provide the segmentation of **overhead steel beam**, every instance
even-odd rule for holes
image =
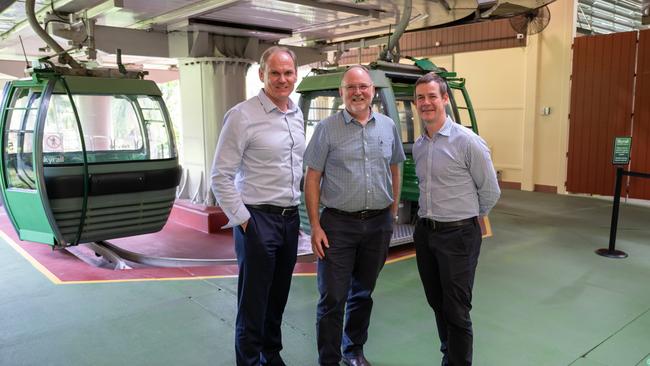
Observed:
[[[347,13],[378,19],[379,19],[384,10],[378,9],[370,9],[358,7],[351,6],[335,3],[324,2],[317,0],[279,0],[279,1],[297,4],[315,8]]]
[[[141,29],[149,28],[154,24],[166,24],[170,22],[176,22],[180,19],[197,17],[203,14],[223,9],[234,5],[241,0],[203,0],[174,10],[149,19],[143,20],[133,24],[128,28]]]
[[[160,32],[156,32],[98,25],[94,25],[93,29],[95,48],[108,53],[115,53],[119,47],[124,54],[141,56],[162,57],[169,57],[169,48],[167,34]],[[70,40],[74,40],[84,35],[79,36],[77,31],[54,27],[53,30],[55,35]],[[123,41],[128,39],[128,43]]]
[[[373,47],[373,46],[386,45],[389,40],[389,36],[383,36],[374,38],[367,40],[365,39],[349,41],[343,41],[333,44],[321,47],[322,52],[331,52],[335,51],[344,52],[355,49]]]
[[[275,39],[275,40],[292,36],[293,32],[289,29],[285,29],[245,24],[232,23],[220,21],[197,18],[192,18],[166,27],[168,31],[177,30],[196,30],[205,31],[210,33],[250,37]]]
[[[124,0],[107,0],[87,10],[86,14],[89,19],[92,19],[98,16],[108,14],[124,9]]]

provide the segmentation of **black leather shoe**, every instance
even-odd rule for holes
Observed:
[[[343,363],[348,366],[371,366],[370,362],[365,358],[363,354],[360,354],[348,357],[344,356],[342,358]]]
[[[286,366],[282,359],[279,355],[272,356],[270,359],[267,359],[262,362],[261,363],[262,366]]]

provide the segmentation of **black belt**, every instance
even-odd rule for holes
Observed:
[[[466,225],[472,224],[476,222],[476,217],[474,217],[456,221],[444,222],[434,220],[426,218],[419,218],[418,223],[426,227],[435,231],[449,228],[465,226]]]
[[[283,216],[287,216],[294,215],[298,213],[298,206],[283,207],[267,204],[261,204],[257,205],[247,204],[246,207],[268,213],[273,214],[278,214]]]
[[[326,209],[334,213],[339,215],[351,217],[359,219],[366,219],[374,217],[386,212],[390,206],[383,209],[369,210],[365,210],[352,212],[340,210],[335,208],[327,207]]]

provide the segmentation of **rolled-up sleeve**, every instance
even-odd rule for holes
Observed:
[[[322,172],[324,171],[329,151],[329,140],[327,135],[325,125],[322,123],[318,123],[305,151],[303,164],[317,171]]]
[[[215,152],[211,174],[211,188],[219,205],[230,221],[223,228],[235,227],[242,224],[250,218],[250,214],[244,204],[242,197],[235,184],[235,178],[238,170],[242,162],[243,154],[247,144],[246,125],[246,116],[236,109],[232,109],[224,116],[224,125],[219,137],[218,143]]]
[[[498,201],[501,192],[498,183],[495,170],[491,158],[489,148],[482,138],[478,137],[471,140],[468,147],[468,156],[470,173],[476,186],[479,204],[479,215],[486,216]]]
[[[393,137],[394,135],[393,143],[393,147],[392,156],[390,162],[391,165],[397,164],[403,162],[405,159],[405,154],[403,149],[403,145],[396,126],[393,123]]]

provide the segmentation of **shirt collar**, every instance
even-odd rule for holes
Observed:
[[[443,125],[432,137],[429,137],[426,132],[426,128],[423,130],[422,135],[425,138],[430,140],[434,138],[435,136],[439,134],[448,137],[451,135],[452,128],[452,124],[455,123],[449,116],[447,116]]]
[[[438,134],[448,137],[451,135],[452,125],[454,123],[448,115],[443,126],[438,132]]]
[[[357,121],[356,120],[347,110],[348,109],[343,109],[343,118],[345,123],[348,124],[353,121]],[[370,113],[368,121],[369,122],[375,119],[375,114],[371,107],[370,109]]]
[[[280,110],[276,104],[267,96],[263,88],[258,92],[258,97],[266,113],[268,113],[276,109]],[[289,97],[288,102],[288,106],[287,113],[296,111],[297,107]]]

